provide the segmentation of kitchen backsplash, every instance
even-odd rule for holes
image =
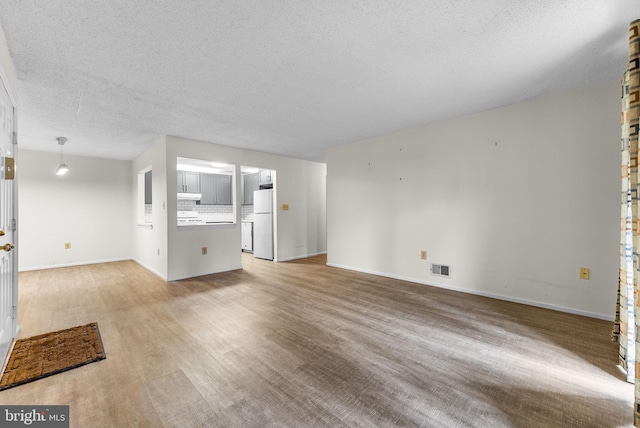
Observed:
[[[242,215],[241,219],[244,221],[253,221],[254,219],[254,210],[253,212],[254,206],[252,205],[242,205]]]
[[[233,206],[229,205],[198,205],[194,200],[177,200],[177,211],[197,211],[205,220],[224,221],[233,221]],[[242,205],[241,216],[241,220],[246,221],[253,221],[254,219],[253,205]],[[145,205],[145,219],[149,222],[151,222],[151,205]]]
[[[234,222],[233,205],[200,205],[196,204],[196,201],[190,200],[177,200],[177,207],[178,211],[197,211],[200,217],[207,221],[227,221]]]

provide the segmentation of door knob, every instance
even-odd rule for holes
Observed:
[[[3,251],[10,252],[14,247],[14,246],[8,243],[0,247],[0,250],[5,250]]]

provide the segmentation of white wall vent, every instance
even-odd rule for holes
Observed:
[[[450,275],[450,266],[446,265],[438,264],[433,264],[432,262],[431,267],[431,271],[432,275],[436,275],[440,276],[449,277]]]

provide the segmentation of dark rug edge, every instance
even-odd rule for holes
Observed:
[[[95,324],[96,326],[98,341],[102,350],[102,355],[94,359],[87,361],[71,366],[67,367],[28,379],[23,380],[6,386],[0,386],[0,391],[2,391],[31,382],[48,377],[80,367],[86,365],[102,360],[106,359],[106,354],[97,321],[80,326],[72,327],[70,328],[83,327]],[[26,339],[38,337],[52,333],[56,332],[50,332],[39,335],[33,336]],[[4,374],[4,370],[0,375],[0,379],[3,374]],[[59,331],[63,331],[68,329],[57,330]]]

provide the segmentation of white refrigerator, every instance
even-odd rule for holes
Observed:
[[[255,257],[269,260],[273,260],[274,256],[273,243],[273,189],[266,189],[264,190],[258,190],[254,191],[254,209],[253,252]]]

